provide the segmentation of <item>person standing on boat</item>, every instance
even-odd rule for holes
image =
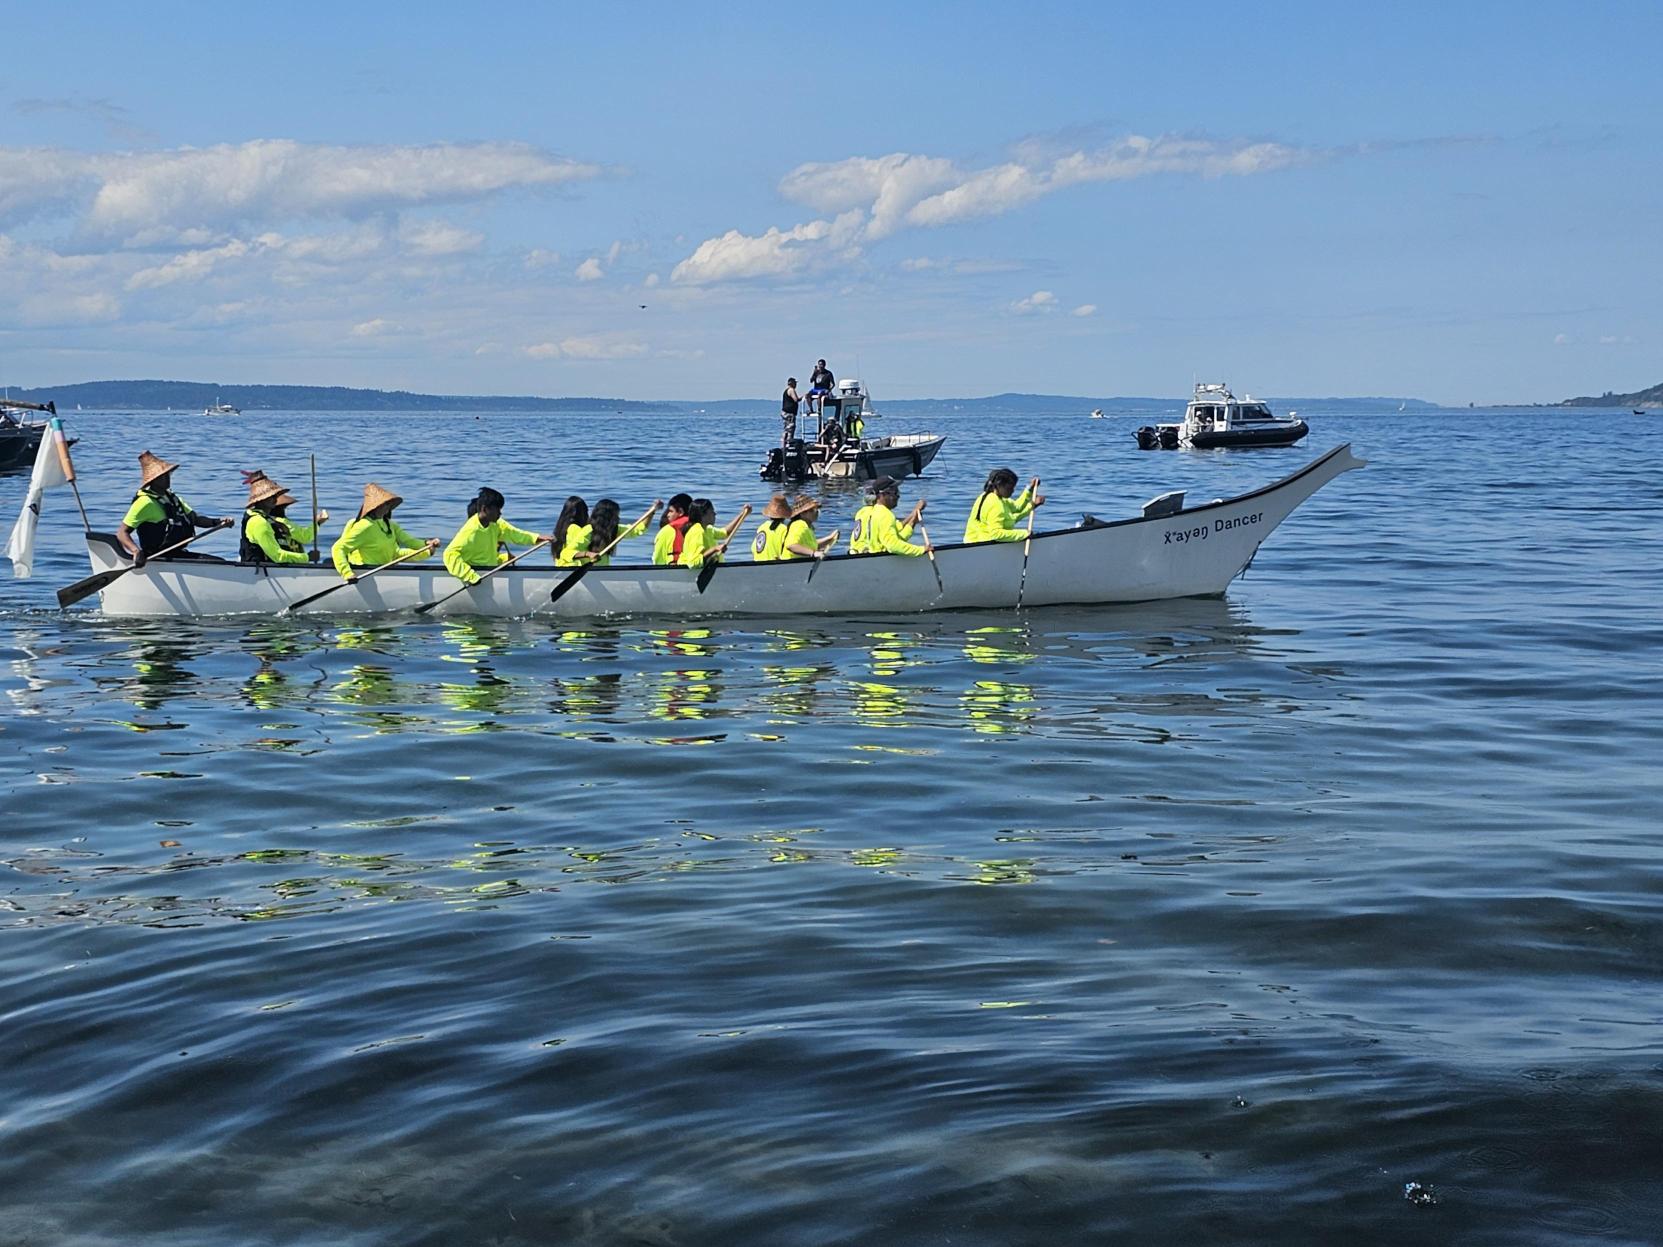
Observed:
[[[653,560],[654,565],[666,565],[678,563],[684,548],[686,532],[692,522],[689,512],[693,504],[692,498],[687,493],[677,493],[668,501],[654,545]]]
[[[1020,495],[1012,497],[1017,481],[1016,473],[1006,467],[1001,467],[990,473],[966,523],[964,539],[966,543],[1024,540],[1028,535],[1027,530],[1016,526],[1047,499],[1036,492],[1040,481],[1035,477]]]
[[[811,375],[808,395],[811,411],[818,413],[823,407],[823,399],[832,389],[835,384],[835,378],[827,366],[825,359],[820,359]]]
[[[375,568],[423,550],[431,553],[439,544],[438,538],[422,539],[412,536],[392,519],[392,513],[403,501],[402,497],[372,482],[365,486],[361,508],[353,521],[349,522],[331,548],[332,565],[349,584],[357,581],[356,567]]]
[[[916,545],[909,541],[915,526],[921,518],[926,502],[922,499],[917,502],[906,520],[898,520],[893,510],[899,503],[899,482],[885,475],[873,481],[869,488],[872,501],[856,513],[854,536],[850,546],[852,553],[889,553],[912,557],[924,556],[934,551],[931,544]]]
[[[787,448],[792,440],[796,439],[800,401],[796,389],[796,378],[788,377],[782,396],[782,449]]]
[[[864,434],[864,419],[858,406],[853,406],[848,409],[845,422],[845,430],[849,439],[858,444]]]
[[[554,539],[552,534],[538,534],[517,528],[502,518],[505,499],[501,493],[490,487],[481,487],[476,497],[477,507],[446,547],[443,558],[447,570],[465,585],[478,583],[480,570],[488,570],[508,560],[510,556],[499,547],[506,545],[530,545]]]
[[[743,518],[738,516],[724,527],[718,527],[716,510],[712,501],[706,497],[693,500],[689,512],[690,522],[685,533],[682,551],[677,560],[680,565],[700,569],[713,558],[720,559],[719,547],[731,537]]]
[[[178,466],[146,451],[140,452],[141,484],[117,532],[117,538],[137,566],[143,566],[149,557],[170,546],[190,538],[196,530],[227,526],[234,522],[229,519],[202,516],[171,490],[171,477]],[[208,557],[180,550],[170,557],[197,558]]]
[[[280,485],[261,472],[256,472],[248,478],[249,495],[242,520],[239,558],[241,562],[258,564],[305,565],[310,563],[303,543],[312,536],[312,527],[303,527],[304,537],[297,536],[293,529],[277,512],[295,501]]]

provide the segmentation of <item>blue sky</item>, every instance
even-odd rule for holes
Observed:
[[[823,354],[840,375],[862,374],[880,398],[1027,392],[1180,395],[1199,377],[1265,394],[1413,395],[1452,403],[1548,400],[1663,381],[1658,238],[1663,235],[1663,109],[1656,104],[1663,4],[1440,4],[1372,9],[1330,4],[830,6],[508,5],[419,16],[411,5],[5,5],[8,74],[0,89],[0,384],[35,387],[121,377],[368,386],[438,392],[705,398],[771,394]]]

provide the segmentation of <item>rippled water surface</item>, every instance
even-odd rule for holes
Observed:
[[[988,466],[1044,475],[1051,524],[1122,515],[1169,487],[1203,500],[1263,485],[1343,440],[1371,461],[1298,509],[1225,599],[1001,614],[591,623],[431,620],[132,622],[54,609],[52,590],[85,574],[72,498],[51,494],[35,580],[4,583],[0,622],[0,1244],[1371,1242],[1656,1243],[1663,1215],[1663,478],[1645,447],[1662,418],[1551,412],[1328,415],[1312,409],[1305,447],[1251,454],[1137,453],[1130,432],[1158,412],[932,421],[951,438],[921,493],[937,540],[952,540]],[[203,511],[235,511],[238,468],[262,467],[300,491],[315,448],[324,504],[343,517],[370,476],[406,494],[406,526],[448,535],[477,483],[496,483],[517,523],[546,528],[565,493],[613,494],[629,514],[682,487],[732,508],[766,496],[753,474],[773,418],[245,415],[240,422],[91,413],[70,419],[87,507],[109,523],[130,498],[141,447],[184,460],[177,487]],[[832,491],[828,527],[846,524],[855,496]],[[7,525],[26,480],[0,477]]]

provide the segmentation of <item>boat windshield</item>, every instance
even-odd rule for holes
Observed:
[[[1261,404],[1243,404],[1240,409],[1240,418],[1244,420],[1255,420],[1259,421],[1276,419],[1267,407]]]

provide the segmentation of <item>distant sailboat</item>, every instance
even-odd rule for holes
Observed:
[[[1406,401],[1400,404],[1399,412],[1403,412],[1406,408]]]

